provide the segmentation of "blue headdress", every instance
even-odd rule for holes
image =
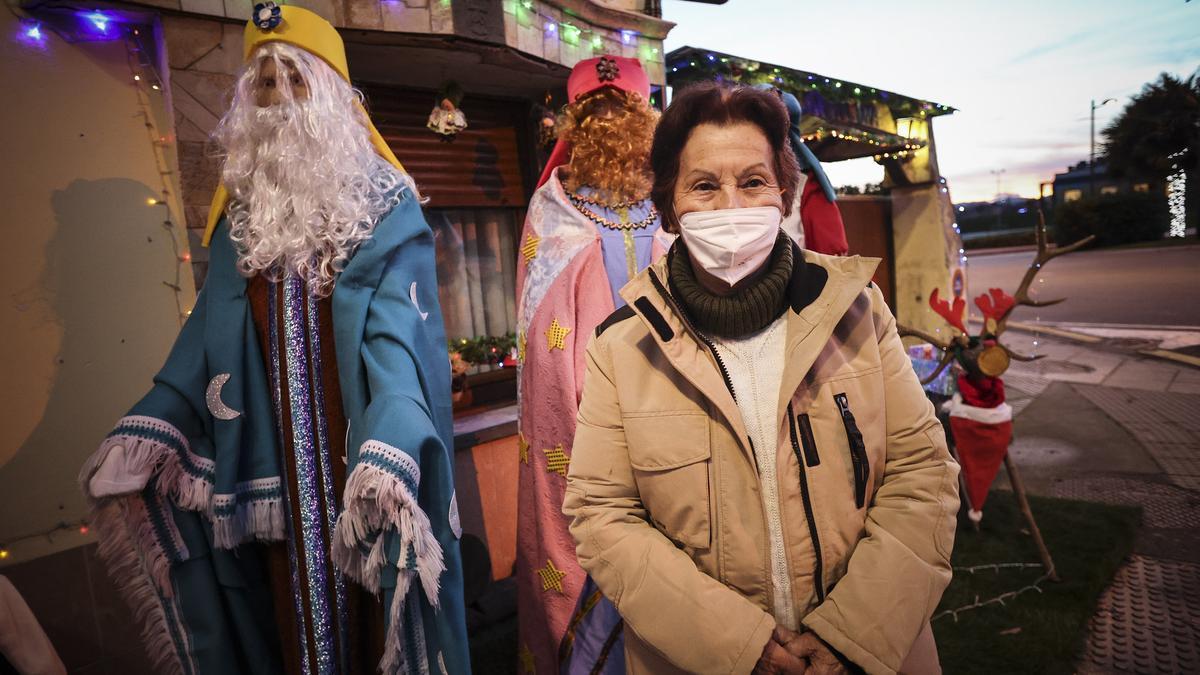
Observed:
[[[802,112],[801,106],[797,98],[792,94],[781,90],[770,84],[761,84],[756,87],[765,90],[773,90],[779,95],[789,114],[789,138],[793,151],[802,170],[811,170],[822,189],[829,202],[836,202],[835,192],[819,161],[809,148],[802,141],[800,131],[800,123]]]

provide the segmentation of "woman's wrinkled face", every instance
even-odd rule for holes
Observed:
[[[307,99],[308,95],[307,86],[295,68],[289,65],[285,67],[286,73],[281,73],[274,58],[264,58],[259,61],[259,69],[255,84],[255,92],[256,104],[260,107],[264,108],[279,104],[285,100],[284,89],[285,84],[281,81],[282,77],[288,77],[293,100],[298,101]]]
[[[700,124],[692,130],[681,154],[679,175],[675,184],[674,207],[676,218],[695,211],[772,206],[784,211],[782,194],[773,167],[773,155],[768,139],[757,125],[747,122],[739,122],[730,125]]]

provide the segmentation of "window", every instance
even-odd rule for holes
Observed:
[[[528,161],[523,152],[518,130],[527,121],[525,104],[473,95],[466,113],[471,125],[450,143],[425,128],[431,100],[429,92],[398,87],[366,86],[373,120],[429,202],[424,212],[435,237],[439,297],[447,337],[454,339],[504,335],[515,330],[517,245],[524,219],[526,202],[523,169]]]
[[[1063,198],[1065,202],[1072,202],[1081,199],[1083,195],[1081,189],[1069,189],[1064,191]]]
[[[1101,187],[1100,194],[1105,195],[1118,194],[1118,187],[1114,185],[1107,185]]]
[[[1150,187],[1149,183],[1143,183],[1138,183],[1133,186],[1133,191],[1135,192],[1146,193],[1150,191]]]

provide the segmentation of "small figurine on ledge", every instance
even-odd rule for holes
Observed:
[[[459,109],[463,96],[463,92],[460,86],[454,80],[446,82],[438,92],[435,105],[428,119],[427,128],[442,136],[441,141],[450,142],[454,140],[457,134],[466,129],[468,125],[464,113]]]

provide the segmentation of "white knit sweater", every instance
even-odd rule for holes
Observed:
[[[762,501],[767,522],[771,559],[771,570],[774,592],[774,618],[781,625],[794,631],[798,625],[792,600],[791,579],[785,553],[780,512],[778,478],[776,471],[777,433],[775,426],[782,377],[786,334],[786,317],[781,316],[764,329],[737,339],[713,339],[714,344],[728,371],[738,407],[752,442],[759,473]]]

